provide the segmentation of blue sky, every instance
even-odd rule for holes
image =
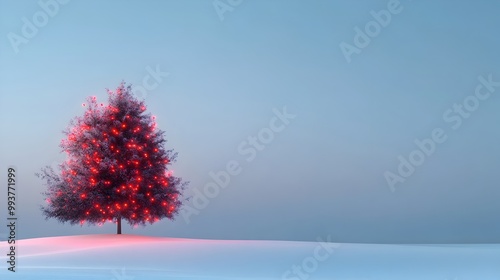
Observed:
[[[474,99],[480,76],[500,82],[499,3],[492,1],[469,2],[445,1],[350,1],[246,0],[221,3],[239,3],[219,17],[212,1],[71,1],[58,3],[58,11],[24,43],[12,44],[12,36],[23,36],[24,17],[32,24],[44,10],[37,1],[14,1],[0,0],[0,89],[2,140],[0,148],[2,169],[14,164],[18,169],[19,236],[23,238],[45,236],[114,232],[114,225],[83,227],[58,224],[54,220],[45,221],[39,208],[43,201],[44,185],[34,174],[42,167],[64,159],[57,146],[70,119],[83,113],[82,102],[92,94],[105,102],[107,88],[115,88],[123,80],[138,86],[150,73],[149,69],[169,72],[144,96],[149,111],[157,116],[159,128],[166,131],[167,145],[180,153],[173,167],[175,174],[191,182],[186,194],[191,196],[213,180],[208,173],[222,171],[230,160],[238,162],[242,170],[197,214],[191,216],[188,224],[181,214],[174,222],[165,220],[154,225],[136,229],[124,228],[125,233],[200,238],[310,240],[329,235],[341,242],[500,242],[500,218],[498,170],[500,166],[499,86],[491,92],[484,85],[480,92],[489,96],[483,100]],[[389,171],[398,176],[399,156],[407,159],[418,148],[413,141],[430,138],[434,129],[442,129],[446,136],[403,183],[397,183],[392,192],[384,174]],[[251,136],[257,136],[284,107],[294,117],[250,162],[237,148]],[[390,21],[379,29],[367,45],[347,59],[340,47],[342,42],[355,47],[356,27],[364,30],[382,9],[391,14]],[[449,109],[464,122],[456,129],[442,115]],[[472,110],[467,118],[454,111],[454,104],[463,104],[465,99]],[[390,5],[397,5],[399,13],[389,12]],[[3,218],[6,206],[3,198],[0,202]],[[0,176],[5,182],[6,170]]]

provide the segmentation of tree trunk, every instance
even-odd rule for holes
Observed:
[[[121,227],[121,217],[118,217],[117,220],[117,234],[122,234]]]

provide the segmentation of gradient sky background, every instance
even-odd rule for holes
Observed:
[[[500,81],[499,1],[401,1],[402,11],[348,63],[339,48],[341,41],[352,44],[356,26],[363,28],[372,18],[369,11],[386,9],[388,1],[350,1],[246,0],[220,20],[210,0],[188,1],[70,1],[15,54],[7,36],[11,31],[20,35],[24,17],[31,19],[40,8],[36,1],[0,1],[0,98],[1,110],[0,181],[6,182],[7,166],[14,165],[18,168],[19,238],[115,232],[115,224],[79,227],[44,219],[39,208],[44,202],[41,193],[45,187],[34,174],[42,167],[65,159],[58,146],[64,129],[72,118],[83,113],[82,102],[92,94],[105,101],[105,88],[115,88],[122,80],[140,85],[150,66],[171,74],[145,97],[149,112],[157,116],[159,128],[166,131],[167,146],[179,152],[178,162],[173,165],[176,174],[191,182],[187,193],[210,182],[209,172],[222,170],[229,160],[240,161],[243,171],[187,225],[180,215],[176,221],[163,220],[155,225],[131,229],[127,224],[123,233],[194,238],[308,240],[331,235],[333,240],[341,242],[500,242],[500,124],[500,87],[455,131],[442,117],[444,112],[474,93],[480,74]],[[449,137],[409,178],[392,193],[384,177],[386,171],[396,172],[399,154],[405,157],[416,148],[413,140],[426,138],[439,126]],[[275,108],[284,107],[297,117],[248,163],[238,151],[238,144],[267,126]],[[6,221],[6,183],[1,183],[0,218]]]

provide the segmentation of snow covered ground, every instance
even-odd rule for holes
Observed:
[[[115,280],[170,279],[192,280],[197,279],[279,279],[382,280],[467,280],[500,280],[500,245],[384,245],[362,244],[338,244],[327,242],[251,241],[205,240],[166,238],[125,235],[86,235],[17,240],[18,251],[16,267],[17,272],[13,273],[7,270],[7,242],[0,242],[0,279],[48,279],[52,280],[95,279]]]

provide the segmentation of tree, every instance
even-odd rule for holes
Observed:
[[[114,220],[117,224],[117,234],[121,234],[121,221],[125,220],[132,225],[139,225],[151,224],[163,218],[173,219],[181,205],[179,197],[186,184],[180,178],[173,176],[168,167],[176,159],[177,153],[164,148],[165,143],[164,132],[156,128],[155,117],[145,113],[146,109],[144,102],[136,99],[131,92],[131,87],[123,83],[113,92],[108,90],[108,105],[98,104],[96,97],[89,97],[83,105],[86,109],[84,115],[73,119],[64,133],[67,137],[62,140],[60,146],[67,155],[67,160],[61,164],[58,171],[46,166],[37,176],[44,180],[48,190],[44,193],[48,204],[42,210],[47,219],[54,218],[61,222],[98,224]]]

